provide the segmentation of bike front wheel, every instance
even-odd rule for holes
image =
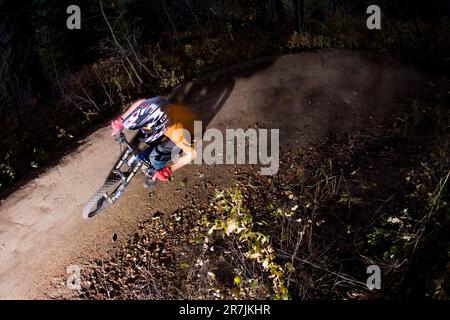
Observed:
[[[92,218],[108,207],[109,205],[113,204],[117,197],[117,193],[120,192],[119,190],[122,185],[122,180],[120,176],[116,175],[112,175],[96,193],[84,207],[82,215],[84,219],[88,219]]]

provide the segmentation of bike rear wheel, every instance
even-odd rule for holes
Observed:
[[[88,219],[92,218],[108,207],[113,202],[109,199],[113,198],[118,189],[122,183],[122,179],[117,175],[112,175],[96,193],[84,207],[82,215],[84,219]]]

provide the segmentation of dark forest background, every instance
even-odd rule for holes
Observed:
[[[225,66],[259,57],[322,48],[340,48],[363,49],[400,54],[407,60],[429,71],[448,72],[450,68],[450,2],[437,0],[396,1],[384,0],[371,1],[349,0],[160,0],[150,1],[26,0],[20,1],[0,0],[0,162],[0,190],[10,186],[21,178],[59,156],[81,136],[116,113],[130,100],[162,93],[189,79]],[[382,30],[369,31],[366,27],[366,10],[369,4],[378,4],[382,10]],[[66,7],[76,3],[81,9],[81,30],[68,30]]]

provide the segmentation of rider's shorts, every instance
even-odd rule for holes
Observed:
[[[148,159],[152,165],[155,170],[160,170],[172,163],[172,154],[179,154],[179,148],[171,140],[164,136],[156,141],[150,145],[142,152],[139,155],[141,158]]]

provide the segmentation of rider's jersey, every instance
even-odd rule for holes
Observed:
[[[167,104],[164,108],[163,108],[170,120],[170,124],[164,135],[170,139],[181,149],[186,153],[190,153],[193,149],[194,129],[195,113],[188,107],[180,103]]]

